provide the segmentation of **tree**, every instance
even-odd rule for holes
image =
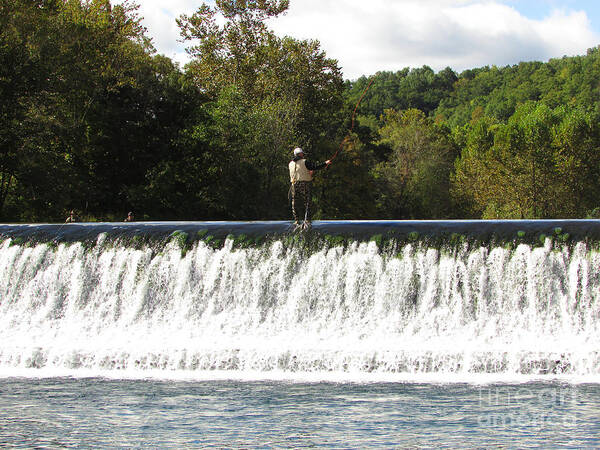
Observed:
[[[506,191],[511,188],[510,179],[504,176],[503,162],[494,146],[497,129],[501,124],[489,117],[483,116],[462,127],[455,129],[453,138],[462,150],[460,156],[455,163],[455,170],[451,177],[451,193],[455,204],[460,205],[467,216],[478,218],[484,217],[491,218],[512,217],[513,209],[517,207],[519,203],[506,205],[508,200],[515,199],[515,195],[507,195]]]
[[[600,206],[598,180],[600,176],[600,118],[598,114],[584,111],[580,108],[569,110],[559,106],[559,116],[562,120],[553,128],[553,140],[555,164],[559,186],[557,194],[556,203],[561,206],[560,214],[567,217],[585,217],[594,209]]]
[[[456,149],[450,139],[448,130],[437,125],[422,112],[414,108],[403,112],[387,110],[383,118],[384,124],[380,131],[380,143],[391,147],[392,153],[389,161],[381,164],[375,169],[375,175],[381,186],[381,207],[388,218],[445,218],[452,212],[449,191],[449,182],[452,165],[457,153]]]
[[[485,218],[532,218],[583,217],[597,205],[598,188],[597,183],[600,167],[600,136],[595,116],[577,109],[571,110],[561,106],[553,110],[540,102],[521,105],[506,124],[495,123],[489,117],[484,117],[464,128],[466,144],[456,165],[456,170],[452,180],[454,197],[470,207],[472,212]]]
[[[339,149],[338,156],[330,167],[324,172],[317,172],[315,183],[315,191],[320,194],[320,201],[316,205],[315,217],[331,217],[341,219],[371,219],[377,217],[376,198],[377,193],[375,181],[370,172],[374,164],[374,156],[369,144],[365,144],[361,139],[361,129],[348,135],[338,147],[332,142],[329,150],[331,156]]]
[[[211,133],[211,145],[218,155],[216,163],[226,185],[220,184],[223,208],[230,214],[246,218],[276,218],[284,214],[288,179],[284,168],[294,146],[301,146],[318,158],[327,147],[326,142],[336,138],[341,121],[333,121],[342,105],[342,77],[336,62],[326,57],[317,41],[300,41],[288,37],[279,38],[267,28],[265,21],[287,10],[288,2],[283,0],[259,1],[218,0],[213,8],[204,3],[193,16],[181,16],[178,22],[184,39],[197,43],[187,50],[194,58],[187,68],[187,72],[201,90],[213,101]],[[281,202],[273,204],[272,198],[280,198]]]
[[[266,63],[266,49],[274,36],[267,28],[265,20],[283,13],[288,7],[288,0],[241,1],[237,0],[217,0],[215,8],[203,3],[193,16],[182,15],[177,21],[184,39],[188,41],[196,40],[197,44],[187,49],[193,59],[188,68],[200,86],[209,93],[216,94],[222,86],[234,84],[248,92],[253,92],[259,71]],[[223,25],[218,24],[220,16],[226,21]]]
[[[18,0],[1,3],[0,60],[3,72],[0,76],[0,207],[5,206],[3,217],[18,220],[62,219],[64,210],[74,208],[89,216],[121,215],[130,208],[132,190],[143,183],[147,171],[167,149],[180,124],[180,112],[189,100],[189,90],[180,89],[181,72],[166,58],[152,56],[153,50],[137,15],[136,6],[126,2],[113,7],[107,0],[48,0],[35,2]]]
[[[48,78],[45,66],[46,58],[50,56],[45,41],[50,31],[49,17],[57,12],[60,5],[59,1],[35,2],[2,0],[0,4],[0,214],[5,217],[5,208],[10,196],[14,196],[34,164],[39,168],[45,164],[38,161],[42,155],[37,151],[41,143],[47,141],[52,144],[50,127],[54,126],[54,122],[38,99],[42,96]],[[42,120],[46,126],[42,129],[35,125]]]

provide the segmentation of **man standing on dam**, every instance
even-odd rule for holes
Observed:
[[[332,160],[328,160],[321,164],[317,164],[305,158],[304,152],[300,147],[293,150],[293,159],[289,162],[289,167],[291,186],[290,190],[291,194],[292,210],[296,229],[300,228],[305,229],[309,228],[311,224],[311,203],[312,199],[311,192],[312,183],[314,172],[330,165]],[[301,214],[301,204],[304,208],[304,215]],[[304,220],[301,226],[300,222],[303,216]]]

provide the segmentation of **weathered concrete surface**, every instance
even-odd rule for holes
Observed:
[[[393,221],[315,221],[312,228],[313,232],[330,235],[340,235],[362,239],[375,235],[392,236],[404,238],[412,233],[413,237],[443,239],[454,234],[484,241],[493,239],[510,240],[517,238],[519,231],[531,237],[545,234],[549,236],[555,235],[559,228],[563,234],[568,233],[571,240],[593,239],[600,240],[600,220],[496,220],[408,221],[395,220]],[[102,233],[106,233],[112,238],[128,238],[140,235],[156,239],[162,239],[179,230],[187,233],[192,236],[204,231],[208,234],[220,239],[230,235],[244,235],[254,237],[284,235],[292,232],[292,224],[288,221],[259,221],[255,222],[155,222],[109,223],[41,224],[0,224],[0,236],[18,238],[28,241],[64,241],[68,242],[94,240]]]

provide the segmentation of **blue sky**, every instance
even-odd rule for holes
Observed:
[[[592,27],[596,32],[600,32],[600,6],[597,0],[508,0],[503,3],[513,7],[527,17],[534,19],[542,19],[547,16],[555,9],[580,10],[585,11],[591,23]]]
[[[532,60],[546,61],[551,58],[584,54],[587,49],[600,45],[600,6],[593,0],[290,0],[290,10],[283,16],[272,21],[270,25],[278,35],[290,35],[299,39],[318,39],[328,56],[337,59],[346,79],[352,79],[381,70],[400,70],[405,67],[417,67],[428,65],[438,71],[448,66],[460,72],[465,69],[490,65],[504,66]],[[184,64],[188,61],[183,44],[178,41],[180,35],[174,19],[183,13],[192,14],[203,1],[187,0],[139,0],[144,21],[158,51]]]

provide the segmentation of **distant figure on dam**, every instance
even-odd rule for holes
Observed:
[[[66,218],[65,223],[74,223],[79,221],[78,217],[76,215],[74,210],[71,210],[68,217]]]
[[[134,222],[134,215],[132,211],[130,211],[127,216],[124,220],[124,222]]]
[[[305,229],[309,228],[311,223],[311,191],[313,176],[314,172],[332,164],[330,160],[320,164],[315,163],[305,158],[305,154],[301,148],[296,148],[293,152],[293,159],[289,162],[289,167],[291,186],[290,190],[291,194],[292,210],[296,229],[300,228]]]

